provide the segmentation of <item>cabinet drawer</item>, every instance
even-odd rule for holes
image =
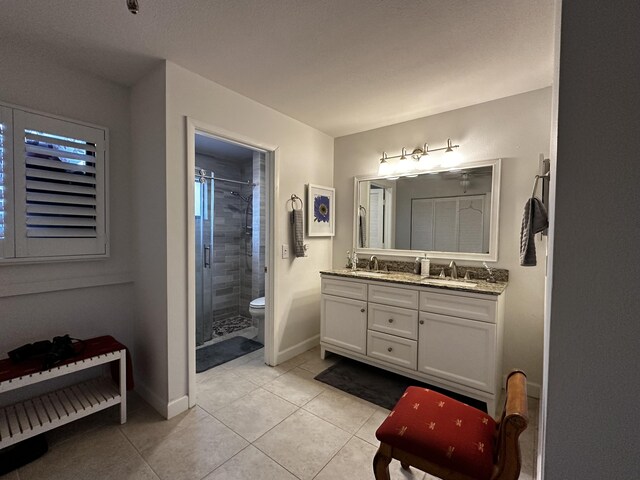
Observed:
[[[327,294],[360,300],[367,300],[367,284],[354,281],[344,280],[334,278],[322,277],[321,290],[322,294]]]
[[[454,295],[450,295],[424,291],[420,293],[420,310],[452,316],[483,321],[483,322],[496,323],[496,301]]]
[[[417,366],[417,341],[406,339],[369,330],[367,344],[367,355],[376,359],[403,367],[415,370]]]
[[[418,358],[418,371],[491,393],[495,392],[496,372],[496,344],[497,340],[496,325],[485,322],[464,319],[429,313],[421,312],[420,317],[419,336],[420,350]]]
[[[371,284],[369,287],[369,301],[381,304],[413,309],[418,309],[418,291],[405,288],[391,287]]]
[[[373,303],[369,303],[368,328],[376,331],[395,335],[414,340],[417,340],[418,326],[418,311]]]

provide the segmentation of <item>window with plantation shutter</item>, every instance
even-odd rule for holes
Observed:
[[[12,136],[12,109],[0,105],[0,259],[14,256],[13,210],[12,206],[13,192],[13,171],[12,167],[13,161]]]
[[[99,128],[17,109],[12,111],[13,148],[13,197],[5,199],[4,212],[13,211],[12,227],[14,252],[9,256],[5,250],[4,258],[25,259],[98,256],[107,254],[106,169],[106,130]]]

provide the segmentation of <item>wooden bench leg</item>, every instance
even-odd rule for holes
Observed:
[[[391,448],[388,444],[381,443],[380,447],[374,457],[373,462],[374,476],[376,480],[390,480],[390,475],[388,467],[392,459],[391,454]]]

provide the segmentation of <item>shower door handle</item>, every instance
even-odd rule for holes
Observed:
[[[204,268],[209,268],[211,264],[211,258],[210,254],[211,248],[209,245],[205,245],[207,246],[204,246]]]

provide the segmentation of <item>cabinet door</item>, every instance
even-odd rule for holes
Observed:
[[[495,387],[496,343],[496,325],[484,322],[436,314],[421,312],[419,326],[418,370],[427,374],[482,390],[493,394]]]
[[[365,355],[366,351],[367,315],[367,302],[328,295],[323,295],[321,303],[321,341],[325,342]]]

